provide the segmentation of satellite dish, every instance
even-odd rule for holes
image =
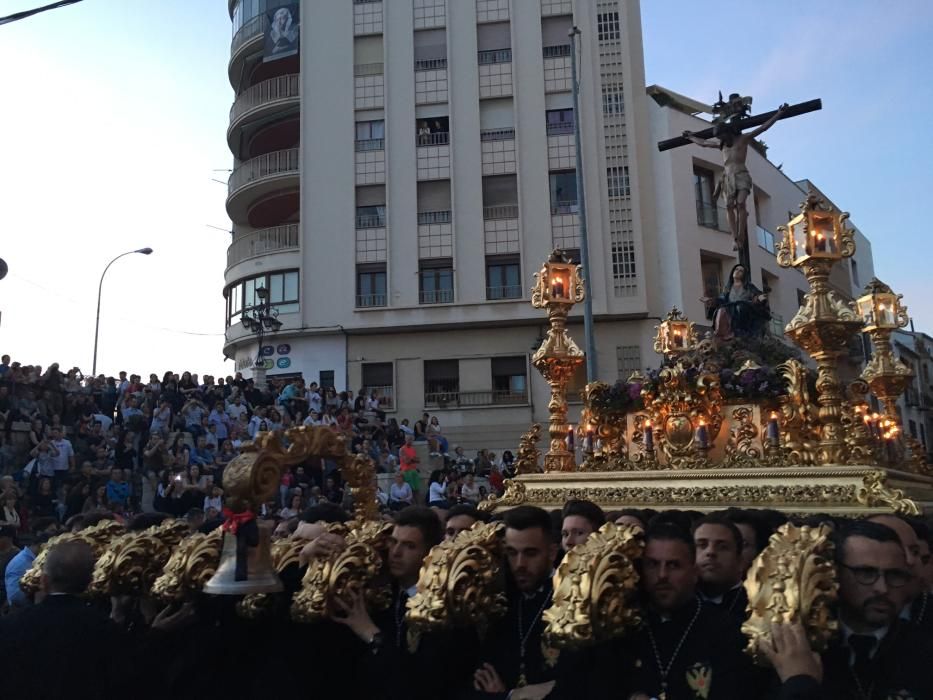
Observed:
[[[9,269],[7,263],[0,257],[0,279],[3,279],[7,274]]]

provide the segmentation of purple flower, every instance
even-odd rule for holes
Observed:
[[[628,386],[628,395],[631,400],[636,400],[640,397],[642,389],[642,385],[639,383],[633,383]]]

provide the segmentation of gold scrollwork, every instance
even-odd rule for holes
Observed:
[[[870,507],[885,506],[890,508],[896,513],[913,516],[920,515],[920,509],[916,502],[906,497],[903,490],[890,488],[886,484],[887,475],[884,471],[878,470],[866,474],[863,478],[863,485],[857,490],[857,501],[863,505]]]
[[[513,479],[507,479],[503,482],[504,490],[501,496],[492,495],[488,498],[480,503],[479,508],[484,511],[492,512],[498,508],[518,506],[525,502],[526,498],[526,488],[524,483]]]
[[[222,531],[218,528],[207,534],[195,533],[185,538],[176,546],[164,567],[163,572],[152,584],[152,595],[165,601],[180,601],[191,598],[202,590],[204,585],[215,573],[220,561],[220,549],[222,538]]]
[[[723,466],[727,468],[743,467],[748,468],[755,466],[762,455],[761,450],[754,444],[759,435],[759,431],[754,422],[754,410],[746,406],[733,408],[730,434],[725,449],[725,458]]]
[[[189,532],[188,525],[185,521],[172,519],[143,531],[128,533],[112,540],[105,551],[96,561],[89,592],[98,595],[147,595],[151,590],[155,580],[161,575],[174,549]]]
[[[517,475],[536,473],[540,471],[539,461],[541,452],[537,447],[540,437],[541,428],[540,424],[534,423],[528,432],[524,433],[520,439],[517,453],[515,461],[515,471]]]
[[[576,647],[621,636],[641,621],[635,600],[638,578],[634,563],[641,555],[644,546],[641,529],[607,523],[583,543],[575,546],[567,552],[554,577],[553,603],[543,614],[546,639],[555,646]]]
[[[753,563],[746,577],[745,586],[748,596],[748,619],[742,624],[742,631],[749,639],[746,650],[758,664],[766,665],[767,661],[760,649],[762,642],[770,642],[772,624],[799,622],[804,626],[812,648],[821,653],[837,631],[837,625],[832,612],[837,596],[838,586],[833,560],[832,528],[826,525],[814,528],[787,523],[771,536],[769,544]]]

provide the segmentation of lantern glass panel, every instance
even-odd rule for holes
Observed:
[[[809,255],[809,247],[806,232],[805,221],[801,217],[799,220],[790,224],[790,232],[793,245],[793,256],[795,261],[805,257]]]
[[[893,328],[897,327],[897,321],[896,306],[897,302],[896,297],[892,294],[876,294],[876,312],[875,316],[877,326],[885,328]]]
[[[870,326],[874,325],[874,296],[866,296],[860,298],[857,303],[858,307],[858,312],[862,323],[866,326]]]
[[[836,238],[834,226],[834,219],[832,215],[814,214],[810,219],[811,255],[815,257],[836,257],[838,253],[838,242]]]
[[[552,299],[557,300],[565,301],[570,299],[570,270],[568,266],[560,265],[552,265],[550,269],[549,279],[550,283],[550,295]]]

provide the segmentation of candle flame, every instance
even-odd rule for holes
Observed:
[[[771,420],[777,420],[778,418],[778,414],[776,411],[772,411],[770,415]]]
[[[646,428],[650,428],[651,426],[651,421],[650,419],[646,419],[644,422],[644,427]]]

